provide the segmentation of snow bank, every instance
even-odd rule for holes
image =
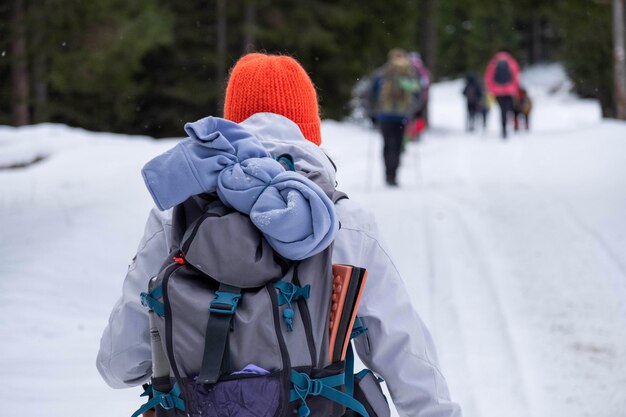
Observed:
[[[55,153],[68,149],[74,149],[88,145],[87,141],[102,140],[117,140],[131,138],[135,140],[145,140],[150,138],[137,136],[132,137],[107,133],[97,133],[78,128],[73,128],[63,125],[46,123],[18,128],[7,126],[0,126],[0,168],[8,168],[14,165],[26,165],[35,160],[43,160]]]

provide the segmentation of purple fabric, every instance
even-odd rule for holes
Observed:
[[[273,417],[280,404],[281,383],[278,376],[260,376],[258,377],[248,377],[220,382],[214,385],[190,383],[186,385],[187,397],[187,409],[192,417]]]
[[[247,364],[242,370],[235,372],[234,371],[231,375],[249,374],[260,375],[269,375],[270,372],[260,367],[253,364]]]

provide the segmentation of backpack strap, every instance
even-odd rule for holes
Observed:
[[[351,342],[347,350],[345,364],[345,384],[346,392],[349,396],[353,396],[354,392],[354,355],[353,346]],[[351,340],[356,338],[366,333],[368,330],[363,323],[359,316],[356,316],[351,333],[350,338]]]
[[[310,410],[306,403],[307,396],[321,396],[340,404],[350,409],[364,417],[369,417],[367,410],[363,404],[354,397],[354,355],[351,343],[347,350],[344,373],[327,377],[317,379],[313,379],[305,373],[298,372],[294,370],[291,371],[291,380],[293,384],[293,388],[290,392],[290,402],[301,400],[301,405],[299,408],[299,417],[306,417],[310,414]],[[358,337],[367,332],[367,329],[360,318],[357,316],[354,323],[351,334],[351,339]],[[345,392],[338,390],[341,385],[345,385]]]
[[[332,199],[333,204],[337,204],[340,200],[349,198],[346,193],[336,190],[335,189],[331,196],[331,201]]]
[[[305,373],[298,372],[292,369],[291,372],[291,380],[293,384],[293,388],[290,392],[290,402],[300,400],[301,404],[298,410],[299,417],[306,417],[310,415],[310,410],[306,402],[307,396],[321,396],[340,404],[354,411],[364,417],[369,417],[365,407],[357,400],[351,396],[337,389],[339,387],[344,384],[345,374],[340,374],[322,378],[316,379],[311,378]]]
[[[241,297],[241,289],[237,287],[224,284],[220,284],[219,289],[210,305],[209,310],[210,314],[207,322],[204,351],[202,365],[200,372],[197,379],[197,383],[210,384],[215,383],[226,369],[228,361],[227,351],[229,335],[234,315],[239,301]]]

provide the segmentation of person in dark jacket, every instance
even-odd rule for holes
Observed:
[[[467,104],[467,115],[466,130],[473,131],[475,127],[475,120],[477,115],[483,112],[482,106],[484,102],[485,94],[484,89],[473,71],[466,76],[466,83],[462,93],[465,96]]]
[[[415,112],[416,101],[420,86],[418,77],[408,58],[407,54],[404,50],[396,48],[389,51],[387,63],[381,69],[376,71],[376,75],[372,83],[370,96],[375,110],[375,117],[382,134],[384,142],[383,153],[385,168],[386,183],[390,186],[397,186],[397,171],[399,167],[405,129],[407,121]]]

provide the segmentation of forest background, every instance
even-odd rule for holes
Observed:
[[[210,115],[219,115],[229,68],[243,54],[250,51],[289,54],[301,61],[317,86],[324,118],[340,119],[350,114],[350,94],[356,82],[384,63],[388,50],[395,46],[419,52],[437,80],[460,77],[470,71],[481,73],[494,51],[507,49],[524,65],[558,61],[563,63],[579,96],[599,99],[605,117],[615,116],[612,61],[612,13],[611,0],[472,0],[360,1],[340,0],[221,0],[209,1],[187,0],[6,0],[0,4],[0,124],[63,123],[92,130],[165,137],[182,136],[182,123]]]

